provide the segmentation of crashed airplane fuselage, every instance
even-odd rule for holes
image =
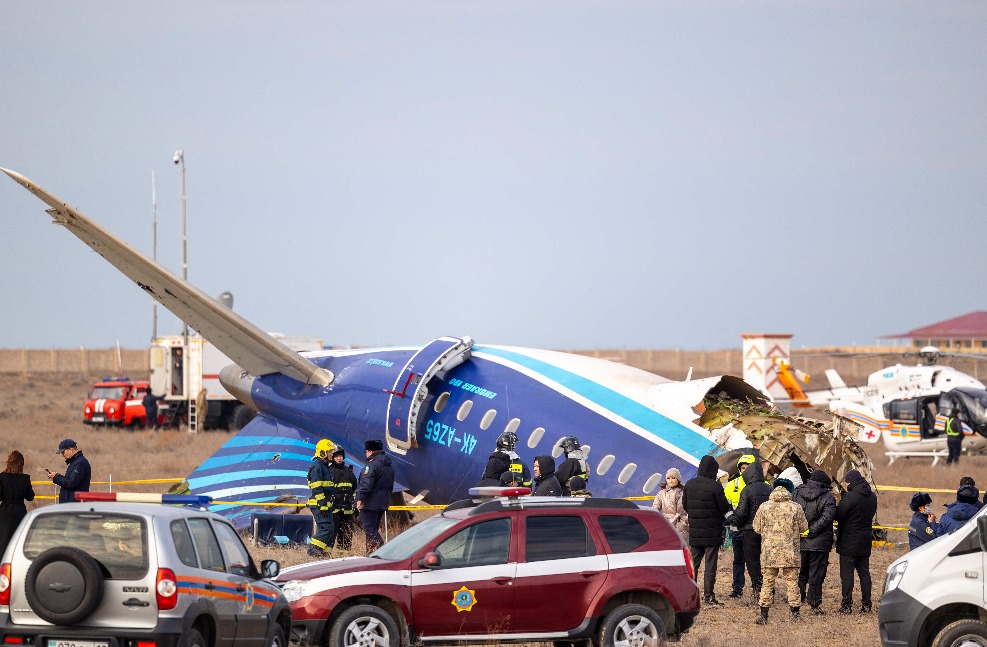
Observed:
[[[228,391],[260,414],[187,478],[189,490],[225,501],[213,508],[244,524],[257,503],[307,499],[306,475],[316,441],[327,437],[347,450],[347,460],[362,468],[365,440],[384,440],[394,461],[397,488],[437,505],[466,497],[467,489],[477,483],[498,436],[508,430],[519,436],[517,451],[529,464],[537,454],[560,454],[558,440],[576,435],[588,452],[592,471],[588,486],[596,496],[625,497],[653,495],[668,468],[677,467],[686,479],[694,475],[701,457],[714,454],[729,472],[739,452],[753,446],[777,471],[793,464],[807,473],[820,467],[839,477],[852,468],[870,475],[870,462],[840,426],[784,416],[768,409],[764,396],[738,377],[723,376],[678,382],[605,360],[545,350],[476,344],[469,338],[441,337],[423,346],[297,353],[113,236],[77,211],[20,174],[3,171],[49,205],[49,214],[237,363],[222,372],[221,380]]]

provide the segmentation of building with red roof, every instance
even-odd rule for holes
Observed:
[[[884,336],[883,339],[909,339],[913,348],[920,348],[929,345],[935,346],[941,349],[949,349],[955,352],[974,352],[987,353],[987,311],[978,311],[925,326],[907,332]]]

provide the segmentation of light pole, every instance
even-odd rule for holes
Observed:
[[[154,170],[151,174],[152,192],[152,221],[153,243],[153,259],[156,263],[157,241],[157,228],[156,205],[156,191]],[[153,322],[152,341],[157,339],[157,301],[152,298]]]
[[[180,198],[180,208],[181,220],[180,225],[182,244],[182,280],[187,282],[187,246],[186,223],[186,169],[183,149],[177,149],[173,157],[173,163],[181,165]],[[183,359],[182,392],[184,397],[188,398],[188,388],[187,371],[184,366],[188,361],[188,345],[189,339],[187,322],[183,327],[183,354],[187,355]]]

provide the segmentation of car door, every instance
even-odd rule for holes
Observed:
[[[199,560],[200,568],[196,576],[190,578],[190,588],[195,588],[202,597],[209,600],[217,614],[217,634],[216,647],[232,647],[235,643],[237,606],[233,595],[234,591],[229,581],[226,562],[210,521],[203,517],[190,517],[187,521]]]
[[[584,620],[591,601],[602,586],[608,574],[608,558],[598,547],[582,515],[570,514],[533,514],[524,518],[523,551],[517,569],[515,588],[514,630],[520,633],[540,633],[566,631],[577,628]]]
[[[249,554],[235,530],[230,525],[214,520],[213,525],[218,540],[223,550],[227,566],[226,591],[233,603],[236,616],[236,638],[235,643],[237,647],[248,647],[264,645],[268,631],[268,606],[263,606],[255,594],[254,581],[255,570]]]
[[[514,632],[511,620],[514,601],[514,576],[517,562],[513,557],[517,549],[512,539],[516,515],[512,514],[472,524],[437,542],[429,551],[439,556],[441,564],[428,570],[412,564],[411,580],[413,621],[417,635],[425,637],[465,635],[495,636]]]

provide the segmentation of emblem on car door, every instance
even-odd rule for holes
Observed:
[[[477,601],[475,595],[475,591],[468,589],[465,585],[453,593],[453,597],[452,604],[457,608],[457,612],[470,611]]]

